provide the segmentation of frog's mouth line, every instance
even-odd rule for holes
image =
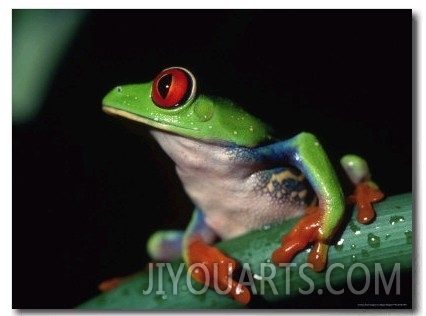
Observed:
[[[182,126],[177,125],[163,122],[155,120],[142,116],[123,110],[111,107],[107,105],[103,105],[102,109],[106,113],[110,115],[114,115],[151,126],[157,128],[161,130],[170,131],[172,127],[183,130],[189,130],[193,132],[198,132],[198,130],[196,129],[187,128]]]

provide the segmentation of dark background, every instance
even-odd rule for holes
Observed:
[[[145,241],[152,232],[160,228],[184,228],[193,208],[180,187],[171,162],[152,141],[140,136],[101,112],[101,98],[117,84],[151,81],[161,69],[171,66],[185,66],[196,75],[200,92],[230,98],[275,127],[287,138],[301,131],[315,132],[337,166],[339,157],[346,153],[358,153],[368,160],[375,180],[389,196],[412,191],[413,132],[412,117],[416,118],[415,104],[412,100],[412,10],[363,11],[212,10],[94,10],[88,14],[62,60],[41,111],[35,120],[22,125],[14,124],[12,145],[13,163],[13,308],[71,308],[97,294],[97,284],[104,279],[134,272],[146,264]]]

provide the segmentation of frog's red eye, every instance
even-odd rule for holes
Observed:
[[[173,67],[175,68],[169,68],[164,70],[154,79],[152,87],[151,98],[156,105],[163,108],[173,108],[185,104],[188,100],[192,98],[195,92],[195,78],[189,71],[183,68]]]

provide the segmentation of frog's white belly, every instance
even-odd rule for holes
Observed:
[[[303,184],[304,176],[295,173],[289,169],[270,169],[263,163],[249,158],[238,158],[233,154],[233,150],[219,144],[206,143],[155,130],[152,134],[166,152],[175,162],[177,171],[187,193],[194,203],[198,207],[204,212],[207,224],[223,239],[230,238],[264,226],[282,221],[302,214],[306,208],[305,197],[308,193]],[[299,185],[297,190],[291,190],[284,184],[289,180]]]

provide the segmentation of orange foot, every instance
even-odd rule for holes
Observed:
[[[354,194],[348,197],[347,201],[352,204],[356,203],[358,208],[357,220],[361,223],[366,224],[372,221],[375,217],[376,213],[372,205],[372,203],[380,201],[384,198],[384,194],[373,182],[369,181],[365,181],[360,183],[355,186]]]
[[[202,284],[206,284],[210,287],[215,289],[218,293],[225,294],[243,304],[247,304],[251,300],[251,295],[247,287],[244,286],[232,279],[232,273],[236,267],[236,263],[234,259],[229,258],[219,251],[218,249],[208,245],[200,239],[195,241],[191,242],[187,250],[189,259],[188,262],[189,268],[193,267],[191,275],[194,279]]]
[[[98,289],[102,292],[107,292],[112,290],[118,287],[126,278],[124,277],[116,277],[104,281],[102,282],[98,285]]]
[[[122,277],[116,277],[109,279],[106,280],[100,283],[98,286],[99,291],[104,292],[112,291],[125,281],[130,279],[141,273],[142,272],[138,272]]]
[[[295,255],[302,250],[305,249],[308,244],[313,243],[313,247],[308,257],[308,263],[312,264],[312,269],[315,271],[321,271],[325,268],[327,260],[328,248],[329,246],[322,240],[320,232],[321,226],[321,217],[322,211],[318,206],[308,208],[304,217],[302,217],[289,233],[283,237],[281,242],[282,246],[274,251],[272,256],[272,260],[275,264],[284,263],[290,263]]]

